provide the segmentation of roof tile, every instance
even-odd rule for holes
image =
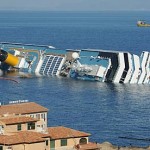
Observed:
[[[31,143],[42,142],[46,140],[43,138],[47,138],[50,136],[47,134],[40,133],[29,131],[20,131],[22,132],[18,132],[13,135],[0,135],[0,144],[10,145],[21,144],[29,144]]]
[[[34,122],[38,121],[38,119],[32,118],[31,117],[19,116],[18,117],[14,116],[15,117],[4,117],[0,118],[0,124],[4,124],[3,123],[7,125],[14,124],[23,123],[30,122]]]
[[[63,127],[64,126],[59,126],[57,127],[50,127],[48,128],[48,132],[52,140],[53,139],[58,139],[69,138],[82,137],[86,137],[91,135],[88,133],[83,132],[79,131],[69,128]]]
[[[99,150],[100,148],[101,147],[97,147],[99,146],[95,143],[88,142],[90,143],[86,144],[78,144],[76,149],[81,150]]]
[[[48,109],[36,103],[32,102],[27,102],[29,103],[22,103],[14,104],[4,105],[0,106],[0,115],[9,114],[27,114],[41,112],[47,112],[48,110]]]

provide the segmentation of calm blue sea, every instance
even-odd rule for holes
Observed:
[[[101,142],[108,141],[114,144],[123,145],[145,146],[150,145],[150,140],[144,141],[145,140],[124,139],[118,137],[124,137],[142,139],[150,139],[150,89],[149,85],[109,84],[97,82],[82,81],[64,78],[51,77],[24,79],[15,77],[19,84],[9,81],[0,80],[0,101],[5,104],[10,100],[27,99],[38,103],[48,108],[49,110],[48,119],[48,126],[56,126],[60,125],[91,133],[91,141]],[[119,12],[115,11],[89,12],[38,12],[0,11],[0,42],[13,42],[17,43],[53,45],[54,46],[61,49],[66,49],[95,48],[113,50],[123,50],[140,55],[140,53],[144,50],[150,51],[150,28],[140,28],[135,25],[138,20],[145,20],[150,23],[150,19],[149,12]]]

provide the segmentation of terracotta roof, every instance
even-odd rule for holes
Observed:
[[[88,133],[83,132],[79,131],[69,128],[63,127],[64,126],[60,126],[58,127],[50,127],[48,128],[48,132],[52,140],[53,139],[58,139],[69,138],[82,137],[86,137],[91,135]]]
[[[48,138],[49,136],[48,134],[44,134],[30,131],[23,131],[19,132],[13,135],[0,135],[0,144],[4,145],[8,145],[23,144],[27,144],[39,142],[43,142],[46,140],[43,138]]]
[[[0,107],[0,115],[9,114],[27,114],[41,112],[47,112],[48,110],[48,109],[36,103],[32,102],[27,102],[29,103],[20,103],[16,104],[2,105]]]
[[[76,147],[77,150],[99,150],[101,148],[95,143],[88,142],[90,143],[86,144],[78,144]]]
[[[15,117],[6,117],[0,118],[0,124],[4,124],[8,125],[13,124],[23,123],[30,122],[34,122],[38,121],[38,119],[32,118],[31,117],[19,116],[18,117],[14,116]]]

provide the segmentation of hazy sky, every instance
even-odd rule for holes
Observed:
[[[150,0],[0,0],[0,10],[48,10],[52,11],[55,10],[59,11],[63,10],[70,11],[70,10],[75,11],[91,11],[110,10],[150,10]]]

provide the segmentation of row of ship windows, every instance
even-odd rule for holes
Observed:
[[[62,60],[64,58],[61,57],[59,58],[45,58],[44,63],[48,61],[52,61],[53,59],[53,61]]]
[[[61,57],[47,56],[44,61],[40,70],[40,73],[43,74],[43,73],[46,74],[52,74],[56,75],[58,69],[61,62],[63,58]]]
[[[51,66],[51,64],[60,64],[61,62],[62,61],[57,61],[57,63],[53,61],[54,62],[49,62],[46,64],[42,64],[42,66]]]
[[[40,73],[49,74],[56,74],[58,69],[59,68],[55,69],[51,69],[48,71],[49,70],[42,71],[41,69]]]

